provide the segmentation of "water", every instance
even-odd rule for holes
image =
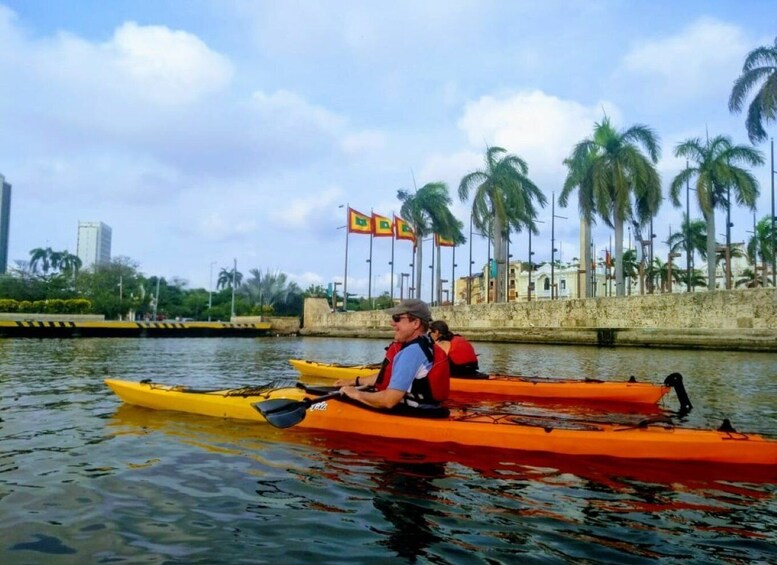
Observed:
[[[297,378],[286,360],[302,358],[364,364],[379,359],[385,344],[376,340],[264,338],[260,339],[152,339],[0,340],[0,558],[7,563],[197,563],[354,562],[485,563],[610,562],[773,562],[777,553],[777,471],[650,463],[630,463],[427,446],[308,432],[123,406],[101,382],[105,376],[220,388],[270,383],[289,384]],[[478,344],[484,370],[566,377],[595,376],[615,379],[630,375],[657,383],[674,370],[682,373],[695,408],[682,425],[710,427],[729,417],[738,429],[777,436],[777,357],[767,354]],[[630,414],[598,414],[603,418],[630,418]],[[677,399],[669,398],[666,408],[676,407]]]

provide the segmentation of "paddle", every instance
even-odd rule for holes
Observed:
[[[306,416],[307,409],[313,405],[343,395],[339,389],[335,391],[312,399],[307,398],[300,401],[289,399],[272,399],[256,403],[252,405],[273,426],[279,428],[286,428],[294,426],[303,420]],[[358,390],[366,390],[368,386],[358,387]]]

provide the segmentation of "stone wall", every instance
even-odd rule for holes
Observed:
[[[270,334],[281,335],[294,335],[299,333],[301,325],[299,317],[293,316],[289,317],[259,316],[235,316],[231,318],[231,322],[236,323],[270,323]]]
[[[634,295],[623,297],[475,305],[432,308],[433,317],[447,321],[452,329],[474,340],[537,343],[579,344],[612,346],[616,345],[777,351],[777,289],[769,288],[677,294]],[[359,337],[388,337],[392,335],[386,314],[381,311],[343,313],[332,313],[324,299],[307,299],[305,305],[305,324],[301,334]]]

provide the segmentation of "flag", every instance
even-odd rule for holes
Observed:
[[[455,243],[454,243],[453,239],[449,239],[442,236],[438,234],[435,234],[435,242],[438,247],[455,247]]]
[[[375,237],[390,237],[394,235],[393,228],[393,224],[392,220],[377,214],[372,213],[373,233]]]
[[[609,250],[605,250],[605,266],[608,268],[612,267],[612,259]]]
[[[415,243],[416,240],[415,235],[413,230],[408,223],[399,217],[395,217],[396,227],[396,239],[403,239],[412,241]]]
[[[348,229],[349,233],[372,234],[372,225],[371,218],[349,207],[348,212],[349,217],[348,222]]]

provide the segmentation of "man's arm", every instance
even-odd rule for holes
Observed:
[[[374,386],[377,380],[378,374],[377,372],[373,374],[368,376],[358,378],[358,382],[354,379],[338,379],[334,384],[334,386],[342,387],[349,386]]]
[[[405,394],[403,390],[390,389],[374,392],[370,392],[359,390],[353,386],[345,386],[340,389],[348,397],[363,403],[374,408],[383,409],[390,409],[397,405],[403,398]]]

